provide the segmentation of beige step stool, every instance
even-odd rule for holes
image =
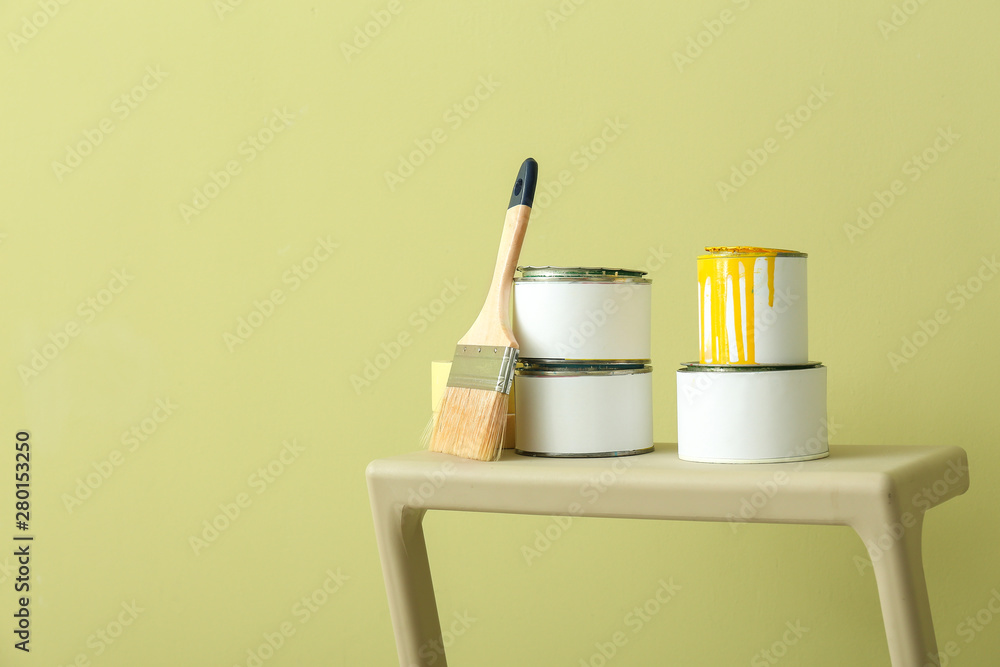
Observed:
[[[372,462],[367,469],[369,493],[399,660],[401,667],[422,665],[418,649],[442,638],[421,521],[427,509],[543,515],[570,515],[599,517],[713,521],[726,521],[749,514],[749,522],[836,525],[850,525],[867,544],[875,544],[883,553],[873,561],[892,667],[921,667],[937,650],[921,557],[921,532],[924,511],[967,491],[969,483],[966,452],[958,447],[875,446],[831,446],[828,459],[796,463],[739,465],[690,463],[678,459],[676,445],[657,445],[654,453],[624,458],[559,459],[523,457],[506,450],[498,462],[484,463],[431,452],[418,452]],[[603,474],[614,478],[595,501],[580,503],[579,488]],[[739,510],[751,502],[757,513]],[[444,655],[437,655],[436,666],[445,665]],[[773,491],[773,496],[761,495],[762,487]]]

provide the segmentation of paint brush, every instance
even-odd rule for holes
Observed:
[[[510,299],[513,276],[529,219],[537,178],[537,162],[529,158],[523,162],[516,178],[505,219],[493,277],[483,308],[470,329],[458,342],[441,407],[430,440],[430,450],[490,462],[499,458],[507,417],[509,395],[518,354],[518,345],[510,329]]]

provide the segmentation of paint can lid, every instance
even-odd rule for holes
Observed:
[[[725,258],[736,257],[808,257],[807,253],[790,250],[747,246],[706,246],[705,251],[709,254],[699,256],[699,259]]]
[[[609,283],[634,283],[645,284],[652,283],[650,279],[644,277],[647,271],[617,268],[589,267],[525,266],[518,266],[520,276],[514,280],[518,282],[586,282]]]

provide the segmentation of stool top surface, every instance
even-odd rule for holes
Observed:
[[[951,461],[955,468],[967,467],[967,456],[963,448],[952,446],[867,445],[830,445],[830,457],[807,461],[776,463],[700,463],[684,461],[678,458],[676,443],[658,443],[651,453],[622,457],[562,458],[518,455],[511,450],[504,450],[500,459],[495,462],[474,461],[436,452],[418,451],[373,461],[369,468],[370,474],[398,473],[408,469],[418,476],[429,470],[436,470],[449,463],[453,466],[452,474],[463,477],[502,476],[518,477],[538,474],[588,477],[609,467],[616,462],[633,469],[655,471],[665,474],[682,473],[687,477],[704,475],[716,477],[758,476],[769,477],[780,471],[812,475],[865,473],[897,474],[914,467],[936,467]]]
[[[544,458],[518,455],[507,449],[496,462],[474,461],[425,450],[372,461],[366,470],[371,497],[419,508],[541,513],[575,513],[570,501],[579,502],[588,515],[619,516],[678,517],[717,519],[729,516],[747,499],[752,502],[763,493],[768,497],[766,508],[755,513],[756,520],[809,520],[834,523],[850,521],[867,507],[876,508],[887,503],[900,509],[927,509],[965,492],[970,484],[966,451],[955,446],[834,445],[828,458],[797,462],[744,464],[698,463],[679,460],[675,444],[656,444],[653,452],[634,456],[603,458]],[[925,492],[927,500],[915,498]]]

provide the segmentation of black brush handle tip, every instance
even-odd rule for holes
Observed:
[[[532,158],[528,158],[522,164],[516,179],[508,208],[511,208],[518,205],[532,206],[536,186],[538,170],[537,162]]]

